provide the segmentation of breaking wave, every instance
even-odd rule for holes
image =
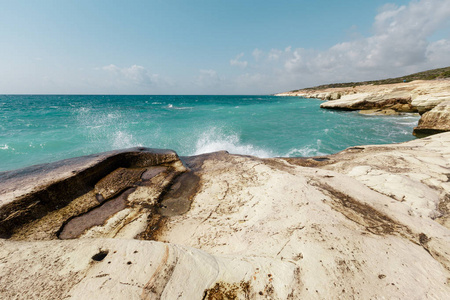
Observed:
[[[220,129],[215,127],[211,127],[206,131],[201,134],[196,143],[196,147],[194,155],[219,151],[224,150],[230,153],[235,154],[247,155],[256,156],[263,158],[272,157],[273,153],[264,149],[258,148],[251,144],[242,143],[239,137],[236,133],[226,134]]]

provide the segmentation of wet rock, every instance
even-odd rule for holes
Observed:
[[[192,199],[196,192],[200,180],[198,176],[191,172],[186,172],[181,175],[175,179],[168,192],[164,195],[159,209],[159,213],[164,216],[173,216],[182,214],[188,211],[191,205]]]
[[[154,167],[149,168],[142,174],[141,178],[142,180],[147,181],[153,178],[163,172],[167,172],[167,167],[161,166],[156,166]]]
[[[116,213],[126,208],[127,204],[127,197],[136,189],[129,189],[114,199],[108,201],[102,205],[84,214],[75,217],[71,219],[64,225],[59,234],[59,239],[69,239],[78,238],[85,230],[89,229],[94,226],[98,226],[103,224],[107,219]]]
[[[392,109],[369,109],[367,110],[360,110],[359,112],[360,114],[375,115],[399,115],[399,114],[396,110]]]
[[[166,164],[171,166],[172,172],[182,172],[186,170],[179,159],[176,153],[170,150],[159,150],[143,148],[135,148],[127,150],[114,151],[77,158],[69,159],[53,163],[33,166],[19,170],[3,172],[0,173],[0,237],[7,238],[12,236],[16,231],[30,223],[50,216],[49,221],[59,223],[59,219],[79,213],[80,209],[69,204],[92,191],[95,185],[99,183],[100,190],[96,190],[93,197],[98,205],[104,199],[112,196],[127,187],[142,174],[142,170],[134,170],[134,169]],[[123,178],[119,176],[107,177],[108,174],[122,174],[121,171],[128,174]],[[61,217],[51,215],[55,211],[59,211],[65,216]],[[100,191],[106,193],[106,197],[94,195]],[[90,204],[80,212],[90,208],[95,204],[88,200]],[[67,211],[66,207],[72,207],[73,212]],[[110,178],[98,183],[101,179],[105,177]],[[108,186],[112,187],[110,191],[105,190]],[[128,172],[124,170],[119,168],[127,168]]]

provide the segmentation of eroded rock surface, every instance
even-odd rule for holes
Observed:
[[[4,192],[0,197],[0,236],[18,240],[68,239],[82,237],[136,237],[145,233],[149,235],[155,225],[162,219],[161,204],[168,190],[173,190],[179,176],[183,178],[190,173],[181,162],[175,152],[168,150],[157,150],[144,148],[125,151],[114,151],[102,154],[66,160],[52,164],[41,165],[14,171],[0,173],[0,191]],[[177,190],[189,189],[189,195],[195,191],[195,182],[189,182],[181,186],[177,186]],[[188,209],[190,202],[183,199],[184,210]],[[166,204],[164,209],[171,209],[179,204]],[[173,214],[180,213],[178,208]]]
[[[277,158],[267,159],[235,155],[222,152],[182,158],[184,166],[174,152],[161,152],[172,158],[157,158],[158,163],[117,165],[91,182],[83,194],[76,193],[67,201],[35,219],[23,218],[6,226],[8,239],[0,240],[0,298],[85,299],[373,299],[381,298],[416,299],[447,299],[450,295],[450,132],[402,144],[354,147],[332,156],[298,159]],[[36,188],[23,186],[29,197],[46,187],[35,180]],[[0,208],[3,217],[16,200],[10,197]],[[9,179],[1,186],[6,191],[13,180],[11,174],[6,174]],[[68,179],[53,172],[52,178]],[[64,238],[65,230],[72,233]]]
[[[418,126],[414,128],[414,135],[419,136],[419,137],[442,132],[450,131],[450,100],[441,103],[436,106],[429,111],[424,113],[419,121]]]

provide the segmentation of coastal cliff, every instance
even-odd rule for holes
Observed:
[[[220,152],[179,158],[174,151],[139,148],[104,153],[0,173],[0,298],[81,299],[276,299],[397,298],[444,299],[450,296],[450,133],[443,133],[401,144],[352,147],[334,155],[309,158],[279,158],[263,159]]]
[[[381,84],[357,85],[349,87],[315,88],[300,90],[285,93],[275,94],[279,96],[296,96],[308,98],[316,98],[328,101],[320,104],[320,108],[342,110],[359,110],[363,113],[380,114],[387,115],[408,112],[417,112],[421,114],[421,120],[418,127],[413,132],[415,135],[422,136],[449,131],[450,117],[450,78],[445,79],[433,80],[418,80],[410,82],[389,84]]]

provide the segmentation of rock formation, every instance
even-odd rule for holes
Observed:
[[[308,98],[316,98],[328,101],[320,105],[321,108],[344,110],[360,110],[364,113],[384,114],[384,115],[407,112],[417,112],[421,114],[423,119],[413,133],[423,136],[449,130],[450,118],[448,106],[450,102],[450,79],[442,79],[440,80],[421,80],[405,83],[388,84],[378,85],[364,85],[352,87],[340,88],[329,88],[321,90],[308,89],[285,93],[276,94],[280,96],[298,96]],[[424,114],[432,110],[439,105],[434,113],[430,113],[427,118]]]
[[[419,136],[426,136],[432,134],[448,131],[450,131],[450,100],[447,100],[440,103],[430,110],[424,113],[419,121],[418,126],[414,130],[414,135]]]
[[[450,295],[450,132],[402,144],[353,147],[335,155],[311,158],[281,158],[263,159],[220,152],[179,159],[175,152],[139,148],[100,154],[0,173],[0,298],[83,299],[323,299],[356,298],[365,299],[388,298],[447,299]]]

